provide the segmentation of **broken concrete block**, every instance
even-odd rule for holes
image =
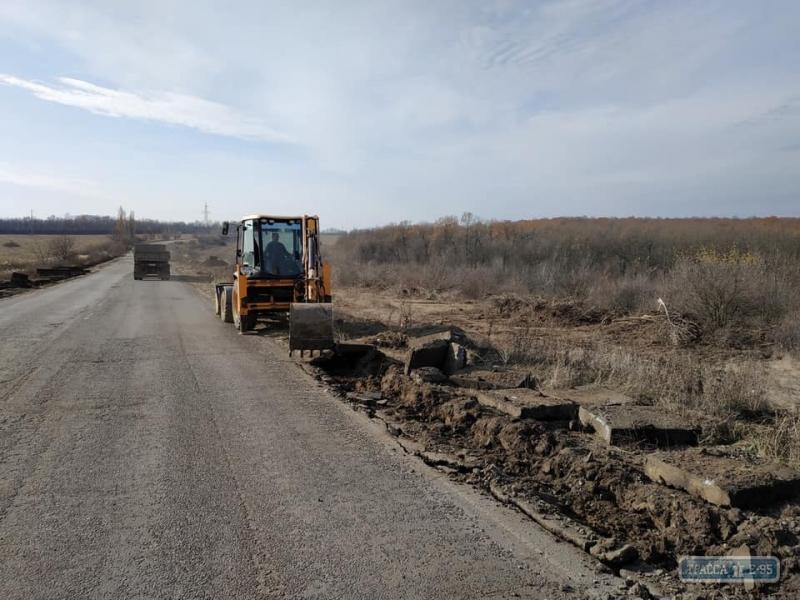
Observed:
[[[574,401],[546,396],[536,390],[521,388],[517,389],[480,391],[476,393],[475,397],[481,405],[491,408],[515,418],[543,420],[562,420],[567,421],[577,416],[578,406]]]
[[[33,282],[29,278],[29,277],[26,273],[18,272],[12,272],[10,280],[10,287],[27,288],[33,287]]]
[[[544,390],[547,395],[571,400],[583,406],[599,406],[625,404],[634,404],[634,399],[620,392],[603,387],[589,386],[580,386],[574,388],[566,389]]]
[[[590,549],[590,554],[607,564],[614,566],[618,566],[630,563],[637,559],[639,555],[638,551],[634,545],[626,544],[621,547],[614,550],[604,550],[601,544],[597,544]]]
[[[775,463],[737,456],[733,457],[724,452],[705,449],[687,449],[651,454],[646,459],[645,472],[649,478],[658,483],[684,490],[713,504],[743,508],[755,508],[768,505],[777,501],[800,496],[800,471]]]
[[[450,329],[445,329],[424,335],[410,336],[407,341],[408,346],[414,348],[418,348],[434,342],[443,341],[448,342],[459,341],[455,339],[453,331]]]
[[[442,383],[447,381],[447,376],[439,369],[435,367],[420,367],[413,370],[411,375],[412,379],[418,383]]]
[[[441,368],[444,363],[450,343],[445,340],[435,340],[419,346],[415,346],[409,352],[405,364],[404,371],[406,375],[410,374],[412,370],[424,367],[430,367]]]
[[[380,392],[367,392],[361,393],[351,392],[346,395],[347,400],[369,407],[373,407],[377,406],[378,402],[382,400],[382,396]]]
[[[537,382],[530,372],[505,369],[490,369],[478,367],[468,367],[455,372],[450,377],[451,381],[460,387],[472,389],[487,390],[519,388],[536,388]]]
[[[417,454],[427,463],[432,466],[444,466],[452,468],[458,471],[470,471],[481,466],[482,462],[479,458],[472,456],[459,457],[454,455],[435,452],[424,451]]]
[[[579,420],[583,426],[594,429],[597,434],[610,445],[623,445],[629,443],[643,442],[665,447],[697,444],[698,431],[680,419],[669,415],[659,408],[651,406],[623,405],[609,405],[605,406],[580,406],[578,414]]]
[[[451,342],[448,347],[443,365],[444,374],[451,375],[462,369],[466,366],[467,355],[466,350],[463,346],[455,342]]]

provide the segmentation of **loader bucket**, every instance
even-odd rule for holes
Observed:
[[[333,309],[331,303],[292,303],[290,307],[290,336],[289,343],[290,353],[295,350],[301,351],[331,349],[335,345],[333,333]]]

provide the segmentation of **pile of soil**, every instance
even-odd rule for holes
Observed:
[[[583,302],[570,300],[546,300],[542,298],[524,298],[513,295],[506,294],[492,297],[491,304],[494,310],[498,315],[506,317],[515,317],[524,321],[531,320],[535,321],[550,320],[566,325],[596,324],[608,321],[614,316],[594,307],[585,305]]]
[[[800,503],[790,503],[753,512],[714,506],[681,491],[652,482],[643,472],[644,453],[610,447],[590,433],[570,430],[570,423],[517,420],[481,405],[468,390],[418,381],[404,374],[402,367],[389,359],[372,357],[365,363],[354,365],[361,375],[349,378],[344,364],[328,372],[340,390],[379,393],[382,400],[377,415],[430,452],[455,457],[470,456],[469,467],[457,470],[444,467],[452,476],[488,491],[499,484],[521,498],[544,500],[556,510],[616,545],[632,544],[641,560],[662,570],[673,590],[681,587],[673,575],[679,557],[685,555],[723,555],[735,547],[747,545],[753,555],[779,556],[789,580],[781,583],[780,593],[800,588]]]
[[[222,267],[229,266],[227,262],[218,258],[217,256],[211,255],[206,260],[201,263],[203,266],[210,267]]]

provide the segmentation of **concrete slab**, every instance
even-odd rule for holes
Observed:
[[[571,400],[583,406],[596,406],[626,404],[634,404],[634,399],[620,392],[603,387],[589,386],[580,386],[575,388],[563,389],[543,390],[546,395]]]
[[[467,356],[466,348],[460,344],[450,341],[442,367],[443,372],[448,376],[453,374],[462,369],[466,366]]]
[[[713,504],[742,508],[758,508],[782,500],[800,497],[800,471],[778,463],[731,456],[724,452],[702,448],[653,453],[646,458],[645,472],[649,478],[658,483],[684,490]]]
[[[450,328],[448,328],[421,335],[409,335],[408,340],[408,346],[412,348],[418,348],[426,345],[432,342],[444,341],[449,342],[454,341],[458,341],[459,335]]]
[[[515,418],[542,420],[570,420],[576,418],[578,406],[574,401],[546,396],[537,390],[518,388],[519,389],[479,391],[475,393],[475,397],[481,405],[491,408]]]
[[[603,440],[612,445],[622,445],[630,443],[643,442],[663,447],[693,445],[697,444],[698,431],[680,419],[667,414],[658,407],[630,405],[589,406],[580,406],[578,413],[579,420],[586,427],[592,428]]]
[[[457,371],[450,376],[450,380],[460,387],[481,390],[490,390],[520,388],[536,388],[536,381],[530,372],[507,369],[492,369],[477,367],[468,367]]]
[[[418,346],[412,347],[408,353],[404,367],[405,374],[409,374],[415,369],[423,367],[434,367],[438,369],[442,367],[446,358],[450,343],[449,341],[442,339],[437,339]]]

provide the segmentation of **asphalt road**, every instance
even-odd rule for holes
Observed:
[[[0,301],[0,598],[538,598],[583,597],[617,583],[593,572],[584,556],[490,499],[446,479],[401,452],[298,368],[282,348],[264,336],[242,336],[215,318],[208,303],[185,282],[132,281],[130,258],[109,264],[91,275]]]

